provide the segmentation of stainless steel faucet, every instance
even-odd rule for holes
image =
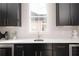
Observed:
[[[41,39],[41,35],[39,33],[38,31],[37,37],[38,38],[33,41],[43,41],[43,39]]]

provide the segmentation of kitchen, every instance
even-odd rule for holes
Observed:
[[[78,18],[79,11],[77,10],[75,11],[77,12],[74,12],[74,8],[70,8],[75,6],[75,10],[77,6],[77,9],[78,9],[79,8],[78,3],[70,4],[72,3],[62,3],[64,4],[60,3],[61,4],[55,3],[47,3],[46,5],[47,15],[42,15],[42,17],[45,16],[46,17],[44,21],[42,21],[40,17],[41,17],[40,14],[37,18],[39,19],[37,19],[32,22],[31,18],[32,19],[31,17],[35,17],[37,16],[31,16],[29,10],[30,10],[29,3],[0,3],[1,4],[0,7],[0,12],[1,10],[0,15],[1,15],[0,20],[0,31],[2,34],[0,42],[0,56],[77,56],[79,55],[78,51],[79,45],[79,38],[78,40],[79,36],[78,29],[79,29],[78,27],[79,23],[78,25],[78,20],[75,21],[70,18],[73,16],[70,11],[72,10],[76,16],[74,18],[77,19],[75,18],[79,19]],[[46,22],[43,24],[47,24],[44,26],[48,26],[43,29],[43,30],[46,29],[44,32],[42,31],[40,26],[43,26],[39,24],[43,22]],[[43,5],[41,4],[36,4],[39,5]],[[39,23],[34,23],[34,22],[38,22]],[[4,33],[7,31],[7,34]],[[62,20],[63,18],[64,20],[64,21]],[[34,31],[31,30],[33,29]],[[46,13],[45,11],[42,12],[45,12]],[[35,26],[37,27],[34,27]]]

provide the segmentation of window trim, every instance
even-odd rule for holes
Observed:
[[[37,31],[31,31],[31,26],[32,28],[31,23],[31,17],[35,17],[33,16],[31,16],[31,14],[30,3],[28,4],[29,8],[29,33],[38,33],[38,32],[39,31],[35,32]],[[47,13],[46,17],[47,17],[46,21],[47,19],[47,27],[46,31],[40,31],[39,33],[41,34],[49,33],[48,32],[48,27],[49,29],[48,25],[49,27],[48,20],[48,4],[46,2]]]

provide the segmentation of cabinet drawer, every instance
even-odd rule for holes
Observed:
[[[53,50],[51,49],[44,49],[46,50],[42,50],[41,53],[42,56],[53,56]]]

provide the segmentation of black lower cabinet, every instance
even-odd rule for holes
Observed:
[[[34,50],[33,44],[25,44],[24,47],[24,56],[34,56],[35,55],[35,51]]]
[[[52,48],[52,44],[46,44],[48,43],[44,44],[39,43],[37,44],[32,43],[34,44],[29,43],[31,44],[15,44],[14,47],[14,55],[17,56],[52,56],[52,50],[53,52]],[[51,49],[50,50],[50,48],[51,48]]]
[[[44,43],[41,51],[41,55],[44,56],[53,56],[53,47],[52,43]]]
[[[30,43],[28,44],[15,44],[14,47],[14,55],[17,56],[68,56],[69,55],[69,51],[68,44],[62,44],[64,43],[60,44],[61,43],[57,44],[59,43],[54,44],[50,43],[32,43],[34,44]]]
[[[34,44],[35,56],[52,56],[52,50],[53,52],[52,48],[52,44],[50,43],[40,43],[38,44]]]
[[[41,56],[53,56],[53,55],[52,51],[54,50],[48,49],[44,50],[41,51]]]
[[[20,44],[15,44],[14,47],[14,56],[23,56],[24,54],[24,46]]]
[[[34,53],[33,44],[15,44],[14,47],[14,55],[17,56],[34,56]]]
[[[69,56],[69,45],[68,44],[64,44],[61,43],[57,44],[53,44],[54,52],[54,54],[52,55],[57,56]]]
[[[12,56],[12,52],[11,48],[0,48],[0,56]]]

